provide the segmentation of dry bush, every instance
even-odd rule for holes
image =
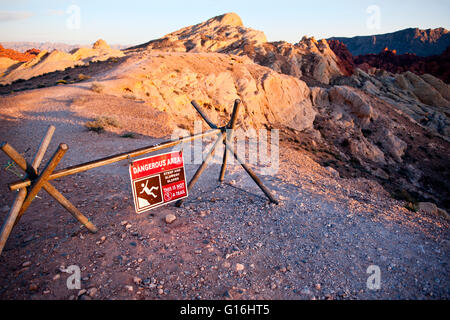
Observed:
[[[130,93],[124,93],[122,97],[126,99],[135,100],[137,100],[137,98],[134,94]]]
[[[91,90],[97,93],[102,93],[104,89],[104,85],[100,83],[97,82],[93,82],[91,86]]]
[[[85,80],[89,80],[91,77],[87,75],[85,75],[81,73],[78,75],[78,80],[81,81]]]
[[[137,138],[136,134],[132,132],[128,132],[120,136],[123,138],[126,138],[133,139]]]
[[[85,126],[89,131],[93,131],[99,133],[104,132],[106,127],[110,126],[111,127],[119,128],[120,126],[119,122],[114,118],[110,117],[99,117],[91,121],[87,122],[86,121]]]

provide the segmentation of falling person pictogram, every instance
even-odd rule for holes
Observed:
[[[149,180],[147,180],[145,186],[143,182],[141,185],[141,187],[144,189],[139,193],[142,194],[145,192],[147,195],[151,195],[155,198],[159,197],[153,193],[154,189],[156,191],[160,188],[158,187],[153,187],[150,189],[148,188],[148,184]]]

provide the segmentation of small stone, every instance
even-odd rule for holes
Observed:
[[[165,221],[167,224],[171,224],[177,219],[175,215],[171,214],[168,214],[167,216],[166,214]]]
[[[29,261],[25,262],[22,264],[22,267],[29,267],[31,264],[31,262]]]
[[[127,230],[131,228],[133,226],[131,224],[127,224],[126,227]]]
[[[310,295],[312,294],[309,288],[306,287],[301,290],[301,294],[306,295]]]
[[[90,288],[87,293],[89,293],[87,294],[91,297],[93,297],[97,294],[98,290],[97,288],[93,287],[94,288]]]
[[[29,236],[23,240],[25,243],[32,241],[34,238],[34,237],[35,236],[31,235]]]
[[[243,264],[237,263],[236,266],[236,271],[240,272],[238,271],[243,271],[245,268]]]
[[[142,283],[142,279],[138,277],[134,277],[133,280],[133,281],[136,285],[140,285]]]
[[[31,285],[30,283],[29,290],[30,291],[37,291],[38,289],[38,285],[37,285],[33,283]]]
[[[59,278],[60,280],[60,274],[56,274],[53,278],[54,281],[58,280]]]
[[[227,261],[223,263],[223,267],[226,268],[230,268],[231,266],[230,262]]]
[[[315,287],[318,291],[319,290],[321,289],[321,285],[320,284],[316,284]]]
[[[128,224],[128,221],[123,221],[120,223],[122,227],[123,226],[124,226]]]
[[[78,293],[78,297],[79,297],[87,293],[87,290],[85,289],[81,289]]]
[[[133,292],[134,289],[133,286],[129,285],[126,285],[125,288],[127,290],[130,292]]]
[[[106,236],[102,236],[100,240],[102,242],[104,242],[106,240]]]
[[[158,292],[161,296],[164,292],[164,291],[161,287],[158,291]]]

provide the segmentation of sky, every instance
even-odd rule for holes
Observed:
[[[422,29],[442,27],[450,30],[450,0],[444,0],[344,0],[336,1],[314,0],[167,0],[41,0],[0,0],[0,42],[8,41],[61,42],[71,44],[90,44],[101,38],[112,44],[135,45],[159,38],[183,27],[196,24],[223,13],[234,12],[240,15],[246,27],[264,31],[269,41],[285,41],[296,43],[305,35],[320,39],[335,36],[345,36],[368,35],[392,32],[411,27],[418,27]]]

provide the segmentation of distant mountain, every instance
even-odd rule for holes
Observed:
[[[344,44],[337,40],[328,40],[329,46],[340,60],[340,64],[347,72],[347,74],[353,74],[356,68],[362,69],[366,72],[371,73],[373,68],[387,71],[392,73],[399,74],[410,71],[418,75],[422,75],[428,73],[440,79],[449,85],[450,81],[450,45],[442,54],[425,57],[418,56],[414,54],[399,54],[394,50],[385,49],[379,53],[353,56]]]
[[[75,49],[88,46],[86,45],[73,45],[62,43],[40,42],[0,42],[4,48],[12,49],[20,52],[24,52],[30,49],[35,48],[41,51],[45,50],[50,51],[55,49],[59,51],[65,52],[69,52]],[[130,47],[129,45],[109,45],[113,49],[121,50]]]
[[[351,38],[341,37],[333,37],[327,40],[338,40],[346,45],[349,51],[355,56],[382,52],[386,47],[391,50],[395,50],[399,54],[411,53],[420,56],[428,56],[442,54],[450,44],[450,32],[443,28],[422,30],[417,28],[410,28],[392,33],[368,36],[359,36]]]

